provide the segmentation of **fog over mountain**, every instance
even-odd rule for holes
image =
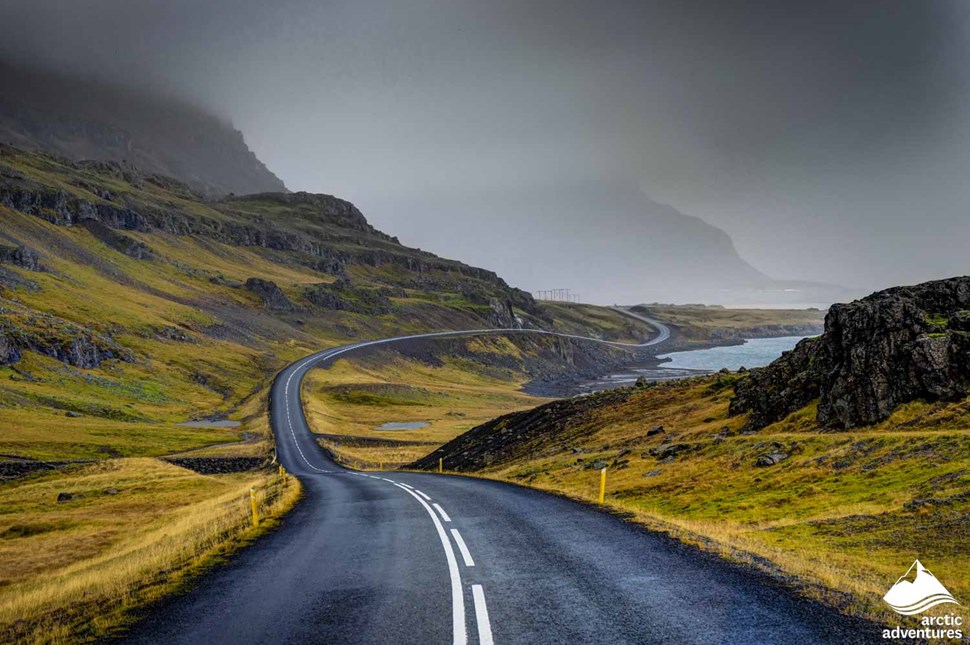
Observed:
[[[39,67],[161,92],[210,110],[240,129],[256,155],[292,189],[333,193],[354,201],[374,224],[408,243],[496,270],[512,283],[531,290],[568,286],[593,301],[724,299],[722,282],[756,284],[761,277],[831,282],[867,289],[968,272],[970,181],[970,5],[964,2],[769,2],[502,0],[487,3],[444,0],[350,2],[218,0],[202,3],[186,0],[7,0],[0,10],[0,57],[14,65]],[[685,216],[664,229],[668,212],[660,202],[727,232],[741,258],[729,259],[730,242]],[[699,293],[707,277],[715,295]]]

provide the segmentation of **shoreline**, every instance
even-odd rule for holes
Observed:
[[[664,354],[744,345],[747,340],[778,338],[790,336],[811,336],[821,333],[821,328],[815,327],[798,329],[786,328],[767,333],[764,328],[751,329],[751,333],[760,335],[733,334],[719,338],[693,342],[684,340],[682,331],[671,326],[671,339],[662,345],[639,351],[639,356],[633,356],[630,360],[619,362],[604,369],[576,371],[566,376],[550,379],[534,379],[523,386],[522,391],[530,395],[551,398],[566,398],[614,388],[606,387],[593,390],[584,389],[583,386],[621,371],[631,370],[662,370],[664,364],[674,359],[659,357]],[[653,379],[656,380],[671,380],[712,373],[717,370],[697,370],[679,369],[685,374],[672,376],[668,379]],[[620,383],[614,387],[624,387]]]

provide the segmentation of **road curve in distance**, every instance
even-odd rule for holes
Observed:
[[[473,330],[369,341],[318,352],[285,368],[277,377],[271,393],[271,417],[280,462],[303,481],[305,497],[279,527],[200,580],[194,590],[156,605],[133,628],[126,639],[135,643],[456,643],[529,643],[811,643],[876,642],[879,632],[804,600],[756,575],[647,531],[590,506],[526,488],[483,479],[412,472],[357,472],[340,467],[319,447],[304,418],[300,385],[308,370],[361,348],[419,338],[505,333],[545,333],[516,330]]]

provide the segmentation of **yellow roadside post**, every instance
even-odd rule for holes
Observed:
[[[381,462],[379,462],[379,471],[383,471],[383,463]]]
[[[279,476],[283,483],[284,484],[286,484],[287,476],[287,474],[285,469],[281,464],[279,467]]]
[[[439,458],[439,465],[438,472],[441,473],[443,472],[443,458]]]
[[[258,528],[259,521],[255,488],[254,487],[250,489],[250,497],[252,516],[253,526]]]
[[[600,470],[601,477],[600,478],[599,501],[600,504],[604,504],[605,500],[606,476],[607,470],[606,466]]]

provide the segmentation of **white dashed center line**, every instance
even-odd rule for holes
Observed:
[[[480,645],[493,645],[493,639],[482,585],[472,585],[473,598],[474,602],[479,639]]]
[[[443,520],[450,523],[451,519],[441,506],[437,503],[433,503],[432,505],[440,514]]]
[[[451,529],[452,536],[453,536],[464,561],[464,563],[467,567],[471,567],[475,566],[474,561],[458,529]]]
[[[465,645],[467,641],[465,618],[464,598],[460,574],[454,550],[442,524],[438,517],[429,505],[412,491],[399,484],[395,484],[417,499],[425,509],[431,517],[446,555],[451,583],[453,615],[453,645]]]

